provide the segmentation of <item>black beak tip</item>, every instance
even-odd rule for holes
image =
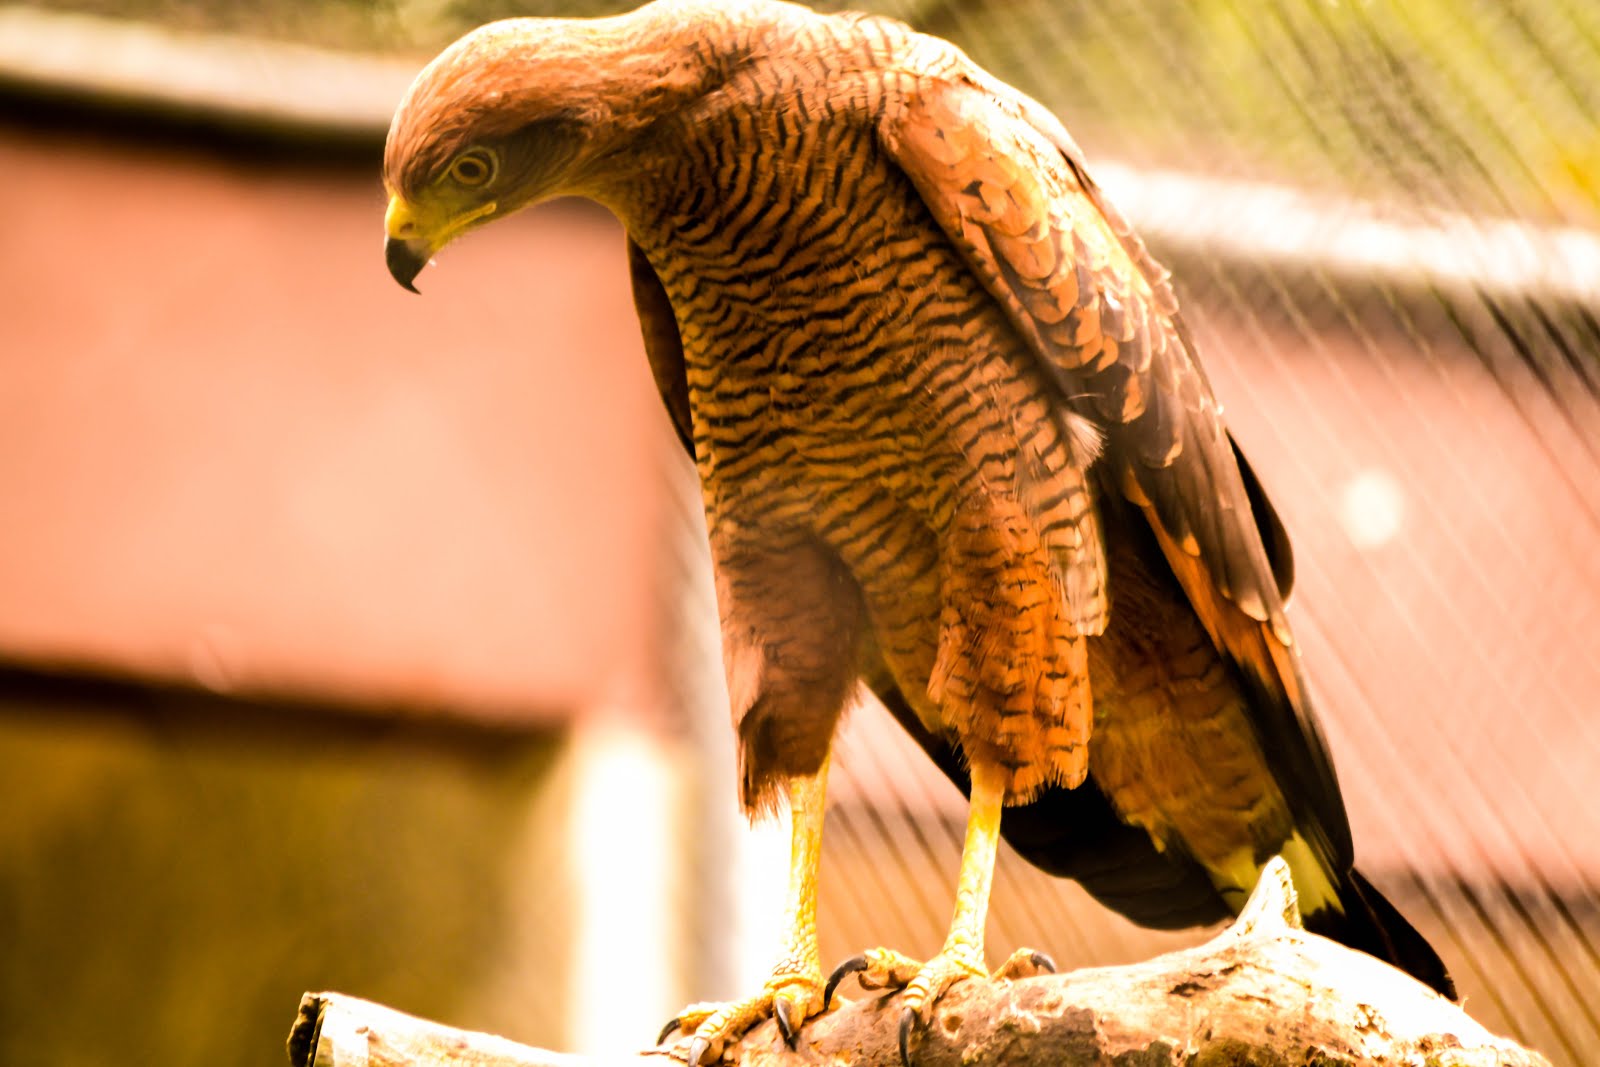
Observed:
[[[420,293],[413,282],[427,262],[427,255],[418,253],[408,242],[387,236],[384,243],[385,262],[391,275],[400,286],[413,293]]]

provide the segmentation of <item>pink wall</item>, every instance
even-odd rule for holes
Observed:
[[[421,276],[422,298],[395,287],[381,260],[383,198],[375,172],[314,170],[153,151],[0,128],[0,164],[12,207],[0,235],[0,648],[0,656],[194,680],[210,686],[519,714],[605,700],[638,681],[657,569],[660,441],[666,430],[637,338],[618,227],[597,214],[550,208],[472,237]]]

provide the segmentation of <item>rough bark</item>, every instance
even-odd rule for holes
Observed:
[[[1489,1033],[1453,1004],[1390,966],[1303,930],[1286,866],[1274,860],[1236,924],[1205,945],[1124,967],[1086,969],[1017,982],[961,982],[938,1004],[933,1024],[916,1032],[909,1048],[915,1067],[964,1067],[968,1064],[1121,1067],[1321,1067],[1550,1067],[1546,1058]],[[417,1019],[381,1006],[338,994],[306,994],[288,1044],[292,1067],[617,1067],[682,1058],[683,1044],[605,1061],[553,1053]],[[805,1026],[799,1052],[787,1050],[768,1021],[728,1050],[726,1061],[750,1067],[799,1067],[820,1062],[845,1067],[900,1067],[897,1045],[898,996],[871,995],[845,1005]]]

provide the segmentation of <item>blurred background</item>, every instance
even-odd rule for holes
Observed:
[[[637,336],[618,226],[585,204],[552,204],[451,247],[412,298],[381,264],[380,145],[390,110],[424,59],[472,24],[505,14],[607,14],[630,4],[493,0],[66,0],[0,8],[0,658],[0,1064],[276,1064],[301,991],[333,988],[451,1023],[581,1052],[641,1048],[686,1000],[737,995],[762,981],[776,944],[787,835],[738,817],[703,530],[691,475],[659,409]],[[1098,178],[1171,269],[1230,421],[1296,539],[1299,576],[1293,615],[1349,804],[1362,866],[1438,946],[1479,1019],[1572,1067],[1600,1060],[1600,339],[1600,9],[1587,0],[907,0],[879,7],[950,39],[1057,110],[1085,148]],[[825,964],[879,942],[928,955],[948,922],[963,816],[960,798],[873,707],[858,709],[840,741],[823,873],[821,933]],[[1130,961],[1208,936],[1142,931],[1004,855],[988,932],[996,957],[1025,942],[1069,965]]]

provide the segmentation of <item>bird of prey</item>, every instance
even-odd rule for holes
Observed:
[[[769,1014],[789,1038],[831,995],[816,954],[815,895],[831,737],[860,678],[971,799],[954,912],[943,949],[925,965],[877,948],[841,967],[868,987],[906,987],[902,1039],[953,981],[987,974],[983,935],[995,850],[1002,834],[1033,864],[1081,881],[1094,896],[1142,924],[1175,928],[1236,912],[1271,855],[1287,857],[1310,926],[1395,963],[1449,996],[1451,981],[1432,947],[1355,870],[1349,824],[1283,609],[1293,571],[1286,532],[1227,430],[1164,271],[1090,177],[1080,150],[1051,112],[976,66],[955,46],[879,16],[824,16],[775,0],[662,0],[606,19],[514,19],[489,24],[458,40],[422,71],[395,113],[385,156],[387,267],[407,289],[437,249],[463,233],[553,196],[586,196],[611,210],[626,228],[633,287],[653,376],[702,483],[745,808],[755,814],[787,802],[793,831],[786,943],[770,981],[752,998],[691,1008],[678,1018],[696,1064]],[[1023,949],[1001,970],[1023,974],[1038,957]]]

